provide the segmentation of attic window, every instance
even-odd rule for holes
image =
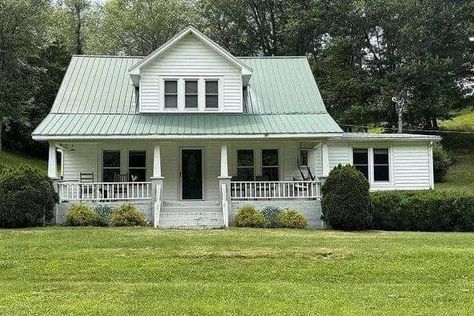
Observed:
[[[185,83],[185,108],[197,108],[198,106],[198,81],[196,80],[186,80]]]
[[[218,98],[218,80],[206,80],[205,90],[206,92],[206,108],[209,109],[217,109],[218,107],[219,102]]]
[[[165,80],[164,83],[164,88],[165,104],[165,108],[177,108],[178,100],[177,80]]]

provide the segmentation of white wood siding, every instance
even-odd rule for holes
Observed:
[[[242,112],[242,83],[241,70],[239,69],[199,40],[193,35],[189,35],[172,47],[162,56],[146,65],[140,70],[140,112],[158,112],[163,111],[163,104],[160,104],[161,97],[161,93],[160,77],[174,77],[179,78],[186,77],[190,78],[207,77],[216,77],[220,78],[220,85],[221,91],[219,96],[223,98],[222,107],[222,111],[229,112]]]
[[[339,164],[350,164],[352,160],[352,154],[350,146],[346,144],[328,144],[329,160],[329,170],[331,170]]]
[[[405,146],[397,145],[393,147],[393,162],[394,184],[395,188],[400,189],[428,189],[430,186],[431,169],[430,171],[430,153],[428,145],[421,145]]]
[[[98,148],[96,144],[88,143],[77,143],[75,144],[67,144],[63,153],[63,176],[64,180],[79,180],[80,176],[80,172],[94,172],[94,176],[97,181]]]

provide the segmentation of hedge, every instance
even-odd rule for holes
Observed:
[[[374,192],[370,194],[372,219],[372,228],[383,230],[422,231],[474,231],[474,194],[465,193],[453,191],[393,191],[391,192]]]

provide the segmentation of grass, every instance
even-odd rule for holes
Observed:
[[[201,231],[165,231],[148,228],[52,228],[13,230],[0,230],[0,314],[262,314],[474,314],[474,233],[415,233],[380,232],[346,233],[333,231],[240,229]]]
[[[436,189],[445,190],[452,190],[469,192],[474,193],[474,153],[472,149],[466,149],[462,150],[457,150],[453,153],[457,160],[456,164],[450,167],[443,183],[436,183],[435,186]]]
[[[462,111],[457,115],[450,120],[442,121],[439,124],[440,128],[446,130],[469,131],[474,131],[474,109],[470,108]]]
[[[7,166],[18,166],[24,164],[29,165],[42,171],[46,173],[47,171],[47,162],[36,158],[32,158],[24,155],[8,151],[3,150],[0,154],[0,163],[1,163]]]

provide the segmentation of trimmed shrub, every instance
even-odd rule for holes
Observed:
[[[322,186],[322,206],[323,218],[329,226],[335,229],[348,230],[360,230],[368,228],[370,224],[369,201],[369,184],[364,175],[352,166],[348,165],[345,166],[339,165],[332,170]]]
[[[92,208],[85,204],[80,203],[71,205],[66,216],[66,226],[94,226],[99,225],[99,218]]]
[[[474,194],[466,194],[461,192],[449,191],[392,191],[390,192],[374,192],[370,194],[371,200],[372,224],[372,228],[384,230],[423,231],[474,231]]]
[[[440,143],[435,143],[433,146],[433,164],[434,178],[435,182],[442,182],[450,166],[454,165],[454,160],[452,156],[446,151]]]
[[[264,218],[265,222],[264,226],[268,228],[275,228],[279,227],[278,217],[282,211],[280,208],[272,206],[265,206],[267,207],[263,208],[261,212]]]
[[[140,212],[137,207],[129,203],[121,205],[113,211],[110,221],[111,226],[141,226],[146,225],[146,221],[144,216]]]
[[[289,228],[293,228],[302,229],[307,227],[308,226],[308,222],[305,216],[299,210],[293,209],[285,209],[279,214],[278,219],[278,223],[280,227]]]
[[[43,173],[27,165],[23,165],[15,168],[2,168],[0,175],[0,227],[7,228],[29,227],[33,226],[44,225],[52,220],[54,207],[58,200],[58,196],[53,187],[51,180]]]
[[[261,212],[256,209],[254,205],[244,205],[237,210],[234,221],[236,226],[241,227],[264,227],[265,223],[265,219]]]
[[[106,226],[109,225],[113,212],[113,208],[109,206],[104,204],[100,204],[95,207],[94,210],[98,217],[98,225],[102,226]]]

